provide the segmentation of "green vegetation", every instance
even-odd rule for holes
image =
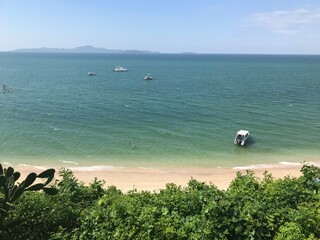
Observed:
[[[41,191],[28,191],[14,202],[14,209],[8,209],[8,216],[4,222],[8,228],[4,231],[0,230],[0,239],[138,239],[267,239],[274,239],[278,240],[289,239],[320,239],[320,196],[318,192],[320,185],[317,180],[320,176],[320,169],[314,166],[304,165],[301,170],[302,176],[298,178],[288,177],[281,179],[274,178],[266,172],[262,180],[257,178],[252,171],[248,171],[244,174],[238,173],[227,190],[220,190],[216,186],[203,183],[194,179],[190,180],[187,187],[183,188],[174,184],[168,184],[165,189],[156,192],[140,191],[133,190],[124,194],[114,186],[103,188],[104,182],[96,180],[88,186],[78,181],[69,170],[60,170],[61,180],[56,182],[54,187],[58,189],[58,193],[54,195],[48,195]]]
[[[12,204],[26,191],[37,191],[42,190],[49,195],[53,195],[57,193],[57,189],[48,187],[46,186],[53,180],[55,171],[54,169],[49,169],[37,175],[36,173],[30,173],[22,183],[16,185],[16,182],[21,176],[20,172],[15,172],[12,167],[4,168],[4,170],[0,163],[0,190],[3,192],[0,196],[0,229],[3,231],[11,226],[5,226],[5,220],[9,215],[9,211],[14,208]],[[33,183],[38,179],[47,179],[44,183]]]

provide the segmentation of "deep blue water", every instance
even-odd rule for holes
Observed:
[[[169,164],[227,166],[232,166],[278,162],[284,159],[290,161],[306,161],[320,157],[320,56],[244,55],[176,55],[164,54],[152,55],[64,54],[0,53],[0,82],[13,92],[0,94],[0,161],[18,164],[40,165],[45,164],[62,165],[69,161],[87,166],[96,165],[132,165],[151,166],[155,164]],[[250,130],[251,136],[247,146],[243,148],[233,145],[234,134],[240,129]],[[128,68],[128,72],[119,73],[111,71],[118,65]],[[142,80],[148,72],[155,78],[151,81]],[[96,76],[87,77],[87,72],[96,72]]]

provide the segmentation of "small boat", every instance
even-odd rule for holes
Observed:
[[[88,72],[87,75],[90,76],[95,76],[97,74],[93,72]]]
[[[127,69],[120,66],[116,66],[116,68],[112,71],[119,72],[126,72],[127,70]]]
[[[153,80],[153,77],[149,75],[146,75],[144,78],[144,80]]]
[[[249,131],[245,130],[239,130],[236,135],[234,140],[234,144],[243,146],[248,138],[249,136]]]

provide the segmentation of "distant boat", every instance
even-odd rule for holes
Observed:
[[[234,144],[240,145],[242,146],[244,145],[246,140],[248,139],[249,135],[249,131],[245,130],[239,130],[236,135],[234,140]]]
[[[153,77],[149,75],[146,75],[144,78],[144,80],[153,80]]]
[[[90,76],[95,76],[97,74],[93,72],[88,72],[87,75]]]
[[[127,70],[127,69],[120,66],[116,66],[116,68],[112,71],[119,72],[126,72]]]

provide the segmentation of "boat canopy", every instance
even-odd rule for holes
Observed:
[[[250,132],[246,130],[239,130],[237,133],[237,135],[243,135],[244,136],[248,134]]]

